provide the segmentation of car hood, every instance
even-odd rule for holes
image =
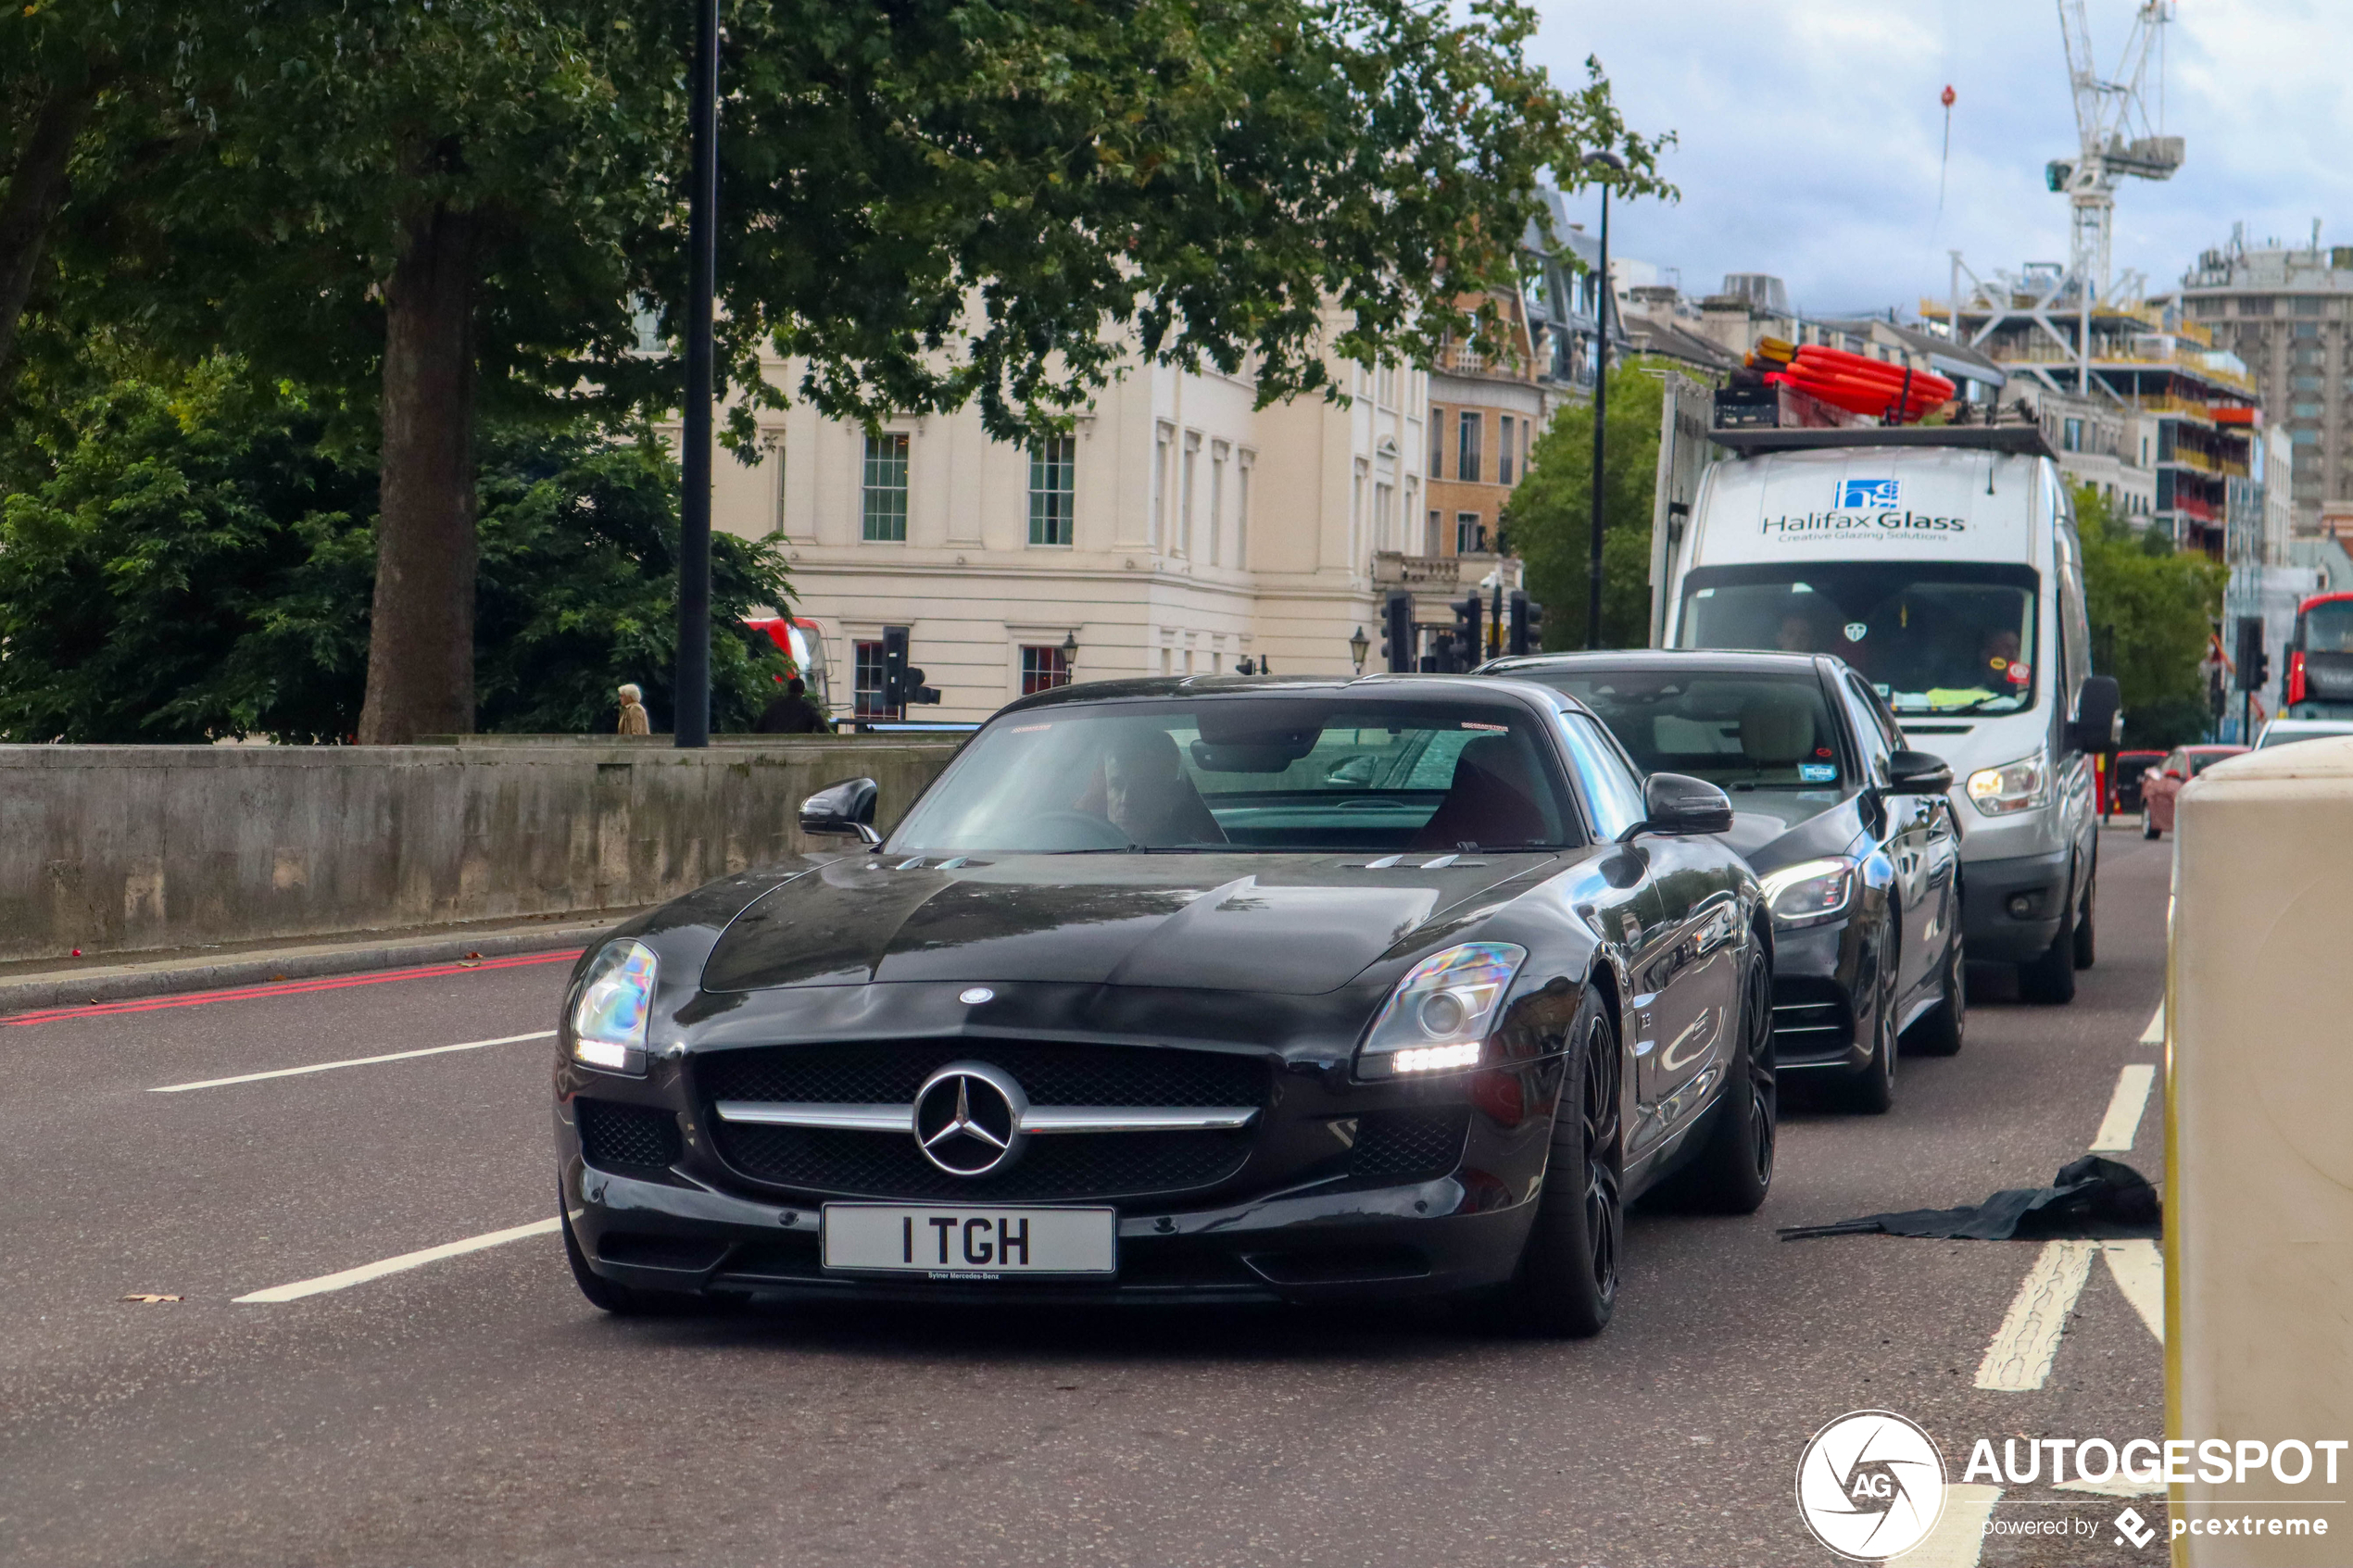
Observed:
[[[719,992],[901,981],[1046,982],[1318,994],[1338,988],[1416,934],[1449,922],[1497,888],[1557,866],[1563,855],[1530,853],[1460,857],[1450,867],[1404,862],[1369,870],[1366,856],[1193,855],[1010,855],[945,867],[845,857],[781,884],[746,908],[720,937],[703,970],[702,989]]]
[[[1815,791],[1756,789],[1731,793],[1734,819],[1732,830],[1717,837],[1747,859],[1759,874],[1796,860],[1846,851],[1861,829],[1855,798],[1833,789]]]

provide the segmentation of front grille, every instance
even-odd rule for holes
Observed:
[[[1031,1137],[1019,1160],[1008,1170],[978,1177],[955,1176],[930,1164],[910,1135],[722,1123],[712,1126],[718,1152],[731,1166],[758,1181],[801,1190],[853,1197],[992,1200],[1027,1200],[1130,1197],[1205,1187],[1230,1175],[1248,1156],[1248,1131],[1061,1135]]]
[[[1833,982],[1817,977],[1790,977],[1775,981],[1773,1016],[1774,1050],[1778,1060],[1788,1061],[1822,1057],[1844,1050],[1853,1039],[1853,1024],[1844,991]]]
[[[923,1083],[937,1069],[958,1060],[985,1061],[1011,1073],[1035,1106],[1264,1107],[1268,1096],[1268,1068],[1251,1057],[1165,1047],[961,1039],[757,1047],[709,1054],[692,1063],[699,1099],[911,1105]],[[955,1176],[932,1165],[907,1134],[852,1132],[728,1123],[712,1116],[711,1123],[715,1150],[729,1166],[755,1181],[796,1190],[848,1197],[1011,1201],[1129,1198],[1202,1189],[1233,1176],[1249,1155],[1250,1130],[1033,1135],[1012,1168],[983,1177]]]
[[[1014,1076],[1032,1103],[1044,1106],[1261,1106],[1266,1098],[1267,1071],[1263,1062],[1250,1057],[1164,1047],[965,1040],[759,1047],[711,1053],[694,1063],[698,1089],[706,1099],[910,1105],[929,1074],[951,1061],[970,1060],[989,1062]]]
[[[574,1102],[584,1155],[588,1164],[598,1169],[633,1173],[667,1170],[680,1156],[680,1136],[673,1115],[663,1110],[582,1098]]]
[[[1452,1172],[1460,1161],[1470,1116],[1466,1109],[1373,1111],[1361,1116],[1350,1162],[1351,1173],[1356,1176],[1397,1179],[1435,1177]]]

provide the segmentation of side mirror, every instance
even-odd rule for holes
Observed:
[[[1621,843],[1645,833],[1675,836],[1686,836],[1726,833],[1733,826],[1733,810],[1728,796],[1716,785],[1686,775],[1664,772],[1651,774],[1644,784],[1645,819],[1626,830],[1620,836]]]
[[[2120,740],[2122,720],[2120,688],[2114,677],[2094,675],[2086,677],[2080,689],[2076,719],[2071,728],[2071,737],[2077,748],[2086,751],[2107,751],[2114,748]]]
[[[872,825],[879,790],[875,780],[861,777],[830,784],[804,799],[799,809],[799,824],[802,832],[812,835],[855,835],[871,847],[883,842]]]
[[[1885,793],[1893,795],[1944,795],[1952,788],[1953,775],[1950,765],[1938,756],[1916,750],[1901,749],[1889,753],[1885,765],[1886,783]]]

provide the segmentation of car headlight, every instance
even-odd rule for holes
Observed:
[[[585,1064],[608,1071],[637,1074],[646,1072],[648,1026],[659,964],[653,952],[639,942],[623,940],[610,944],[596,959],[585,974],[572,1012],[573,1057]]]
[[[1477,1067],[1511,981],[1527,956],[1526,949],[1513,944],[1482,942],[1461,945],[1422,960],[1400,981],[1375,1019],[1359,1054],[1359,1067],[1372,1076],[1402,1075]]]
[[[1758,879],[1765,901],[1777,928],[1787,929],[1819,923],[1843,914],[1852,901],[1858,880],[1856,863],[1843,856],[1805,860],[1775,871]]]
[[[1974,806],[1983,814],[1997,816],[2041,807],[2050,799],[2051,771],[2042,758],[2032,757],[1970,773],[1966,784],[1966,792]]]

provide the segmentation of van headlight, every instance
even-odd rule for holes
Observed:
[[[1820,923],[1846,913],[1858,882],[1856,862],[1845,857],[1830,857],[1803,861],[1772,872],[1758,879],[1764,900],[1777,928],[1791,929]]]
[[[2039,755],[1972,772],[1966,782],[1965,792],[1978,810],[1991,817],[2040,808],[2050,801],[2051,768]]]
[[[1375,1020],[1358,1056],[1360,1072],[1368,1076],[1408,1075],[1478,1066],[1508,986],[1528,952],[1511,943],[1464,943],[1421,961],[1399,982]]]
[[[648,1026],[659,966],[653,951],[636,941],[625,940],[610,944],[598,956],[585,974],[572,1012],[572,1056],[583,1064],[610,1072],[639,1074],[646,1073]]]

